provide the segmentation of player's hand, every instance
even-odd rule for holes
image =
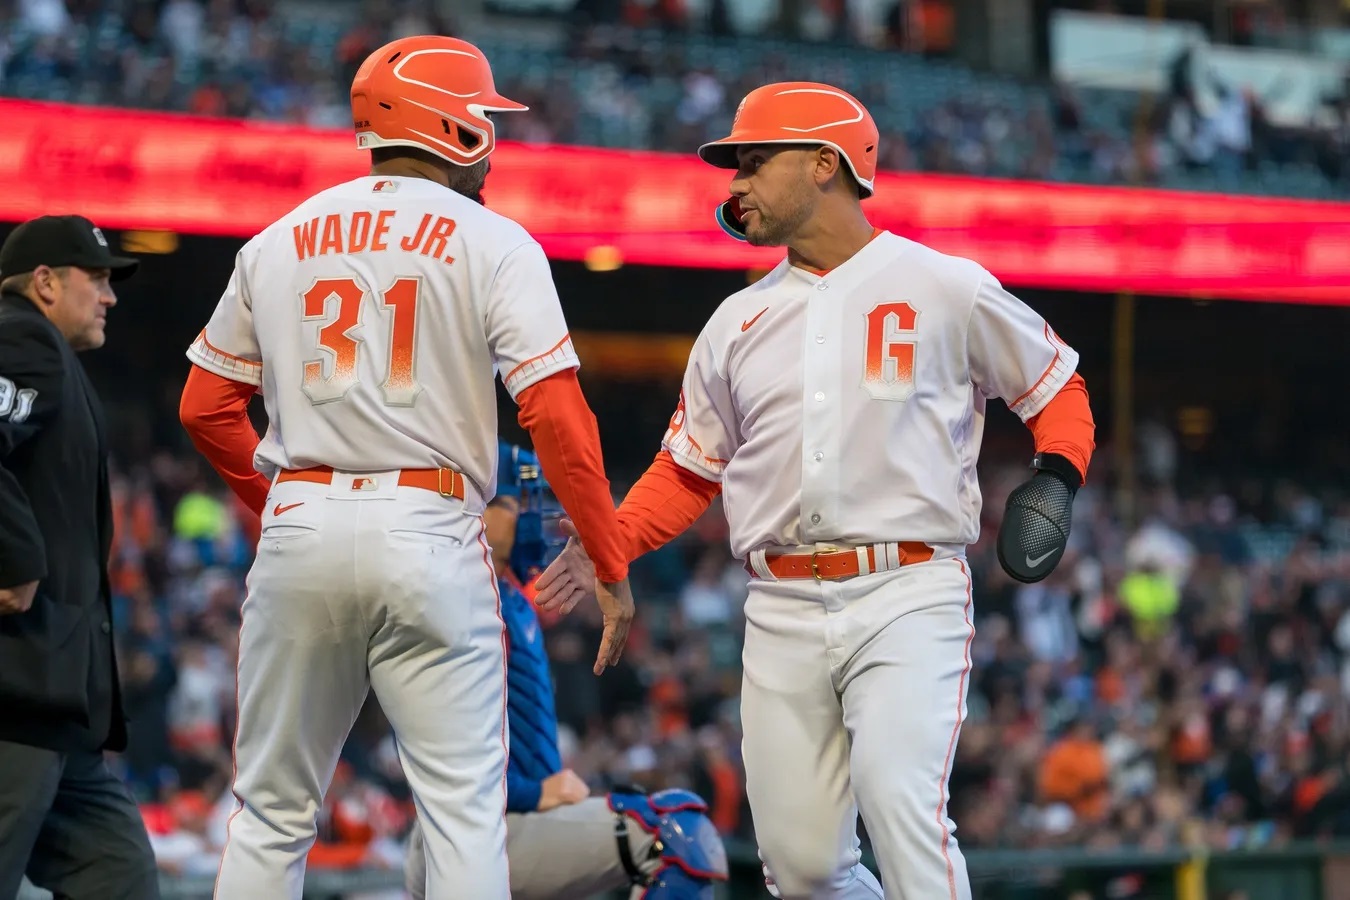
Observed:
[[[635,605],[629,582],[626,578],[616,583],[595,582],[597,603],[602,613],[604,625],[600,649],[593,672],[598,676],[609,666],[616,665],[621,658],[635,612]]]
[[[1030,584],[1041,581],[1053,572],[1066,550],[1071,530],[1073,501],[1082,478],[1070,461],[1058,454],[1038,454],[1033,464],[1037,474],[1010,492],[996,545],[999,562],[1006,573],[1017,581]]]
[[[561,530],[570,537],[565,548],[535,581],[534,587],[537,592],[534,601],[539,610],[566,615],[582,600],[595,595],[596,576],[594,566],[582,546],[577,529],[571,520],[564,518],[559,523]]]
[[[565,769],[543,780],[537,811],[544,812],[563,806],[571,805],[586,799],[591,794],[587,783],[571,769]]]
[[[0,615],[25,613],[32,606],[38,584],[37,580],[9,588],[0,588]]]

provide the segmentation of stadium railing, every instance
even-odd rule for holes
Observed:
[[[1242,891],[1246,898],[1276,898],[1280,900],[1337,900],[1350,896],[1350,842],[1296,842],[1278,848],[1244,849],[1201,854],[1178,848],[1156,853],[1133,850],[1093,851],[1078,849],[1030,850],[973,850],[965,852],[975,900],[1029,900],[1033,898],[1070,898],[1077,890],[1092,898],[1121,895],[1147,900],[1225,900],[1229,892]],[[391,870],[331,871],[311,870],[306,876],[305,897],[317,900],[339,900],[363,894],[377,895],[402,888],[401,872]],[[732,879],[716,891],[718,900],[765,897],[758,857],[752,844],[735,841],[727,843]],[[163,900],[197,900],[211,897],[213,879],[165,877],[162,881]],[[864,863],[874,863],[866,853]],[[1125,888],[1133,893],[1115,894]]]

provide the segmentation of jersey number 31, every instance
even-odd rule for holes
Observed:
[[[318,331],[317,348],[323,357],[304,361],[302,389],[314,404],[341,400],[358,381],[358,355],[367,336],[352,334],[363,325],[362,314],[369,290],[354,277],[318,279],[302,296],[304,321],[326,321]],[[417,277],[399,277],[379,297],[378,310],[388,322],[388,367],[381,388],[384,404],[392,406],[412,406],[420,389],[415,379],[415,349],[421,279]]]

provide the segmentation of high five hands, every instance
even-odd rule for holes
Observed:
[[[603,631],[600,648],[593,671],[597,675],[620,660],[635,613],[635,606],[628,578],[611,584],[597,580],[594,566],[580,543],[579,534],[571,520],[563,519],[559,525],[569,539],[565,548],[537,579],[534,586],[537,591],[534,601],[539,610],[564,615],[569,613],[584,599],[594,596],[603,618]]]

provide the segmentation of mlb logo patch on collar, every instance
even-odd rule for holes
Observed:
[[[371,192],[380,193],[390,193],[395,192],[398,188],[397,182],[390,180],[380,180],[375,183]]]

